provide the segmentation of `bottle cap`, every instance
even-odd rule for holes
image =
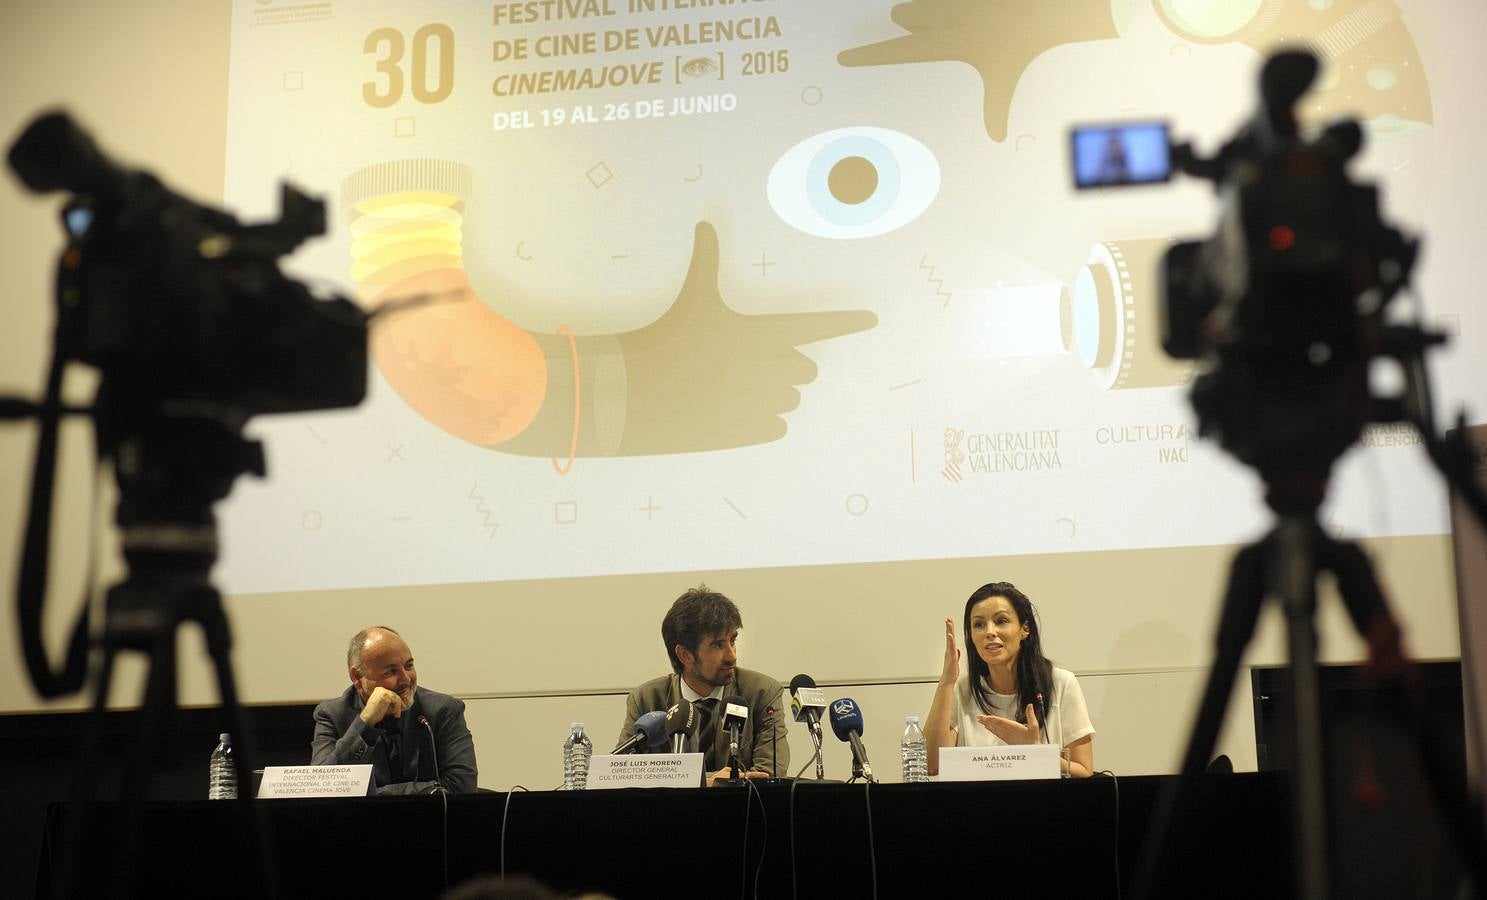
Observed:
[[[231,743],[231,737],[230,733],[219,733],[219,741],[223,743]]]

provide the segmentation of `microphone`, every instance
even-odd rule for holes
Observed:
[[[633,726],[633,733],[610,752],[615,755],[637,752],[657,746],[664,746],[666,741],[664,726],[666,713],[662,711],[650,711],[637,718]]]
[[[1047,712],[1043,693],[1040,691],[1035,694],[1035,711],[1038,717],[1041,735],[1044,743],[1049,743],[1049,734]]]
[[[824,694],[809,675],[799,674],[792,679],[789,688],[791,695],[791,708],[794,719],[798,722],[805,722],[819,739],[821,732],[821,715],[826,706]]]
[[[864,724],[861,712],[855,701],[849,698],[841,698],[830,705],[830,719],[832,728],[838,739],[851,744],[854,761],[854,778],[860,775],[870,782],[875,782],[865,748],[861,740]]]
[[[813,678],[805,674],[800,674],[791,679],[790,686],[792,715],[796,721],[806,723],[815,750],[816,770],[816,778],[820,780],[824,779],[824,766],[821,753],[823,737],[821,723],[822,712],[826,707],[825,695],[817,686]]]
[[[740,779],[738,753],[742,730],[748,719],[748,708],[743,698],[737,695],[731,695],[720,701],[723,712],[722,722],[729,738],[729,750],[730,780],[736,782]]]
[[[695,711],[693,703],[682,697],[678,702],[666,711],[664,722],[664,734],[671,739],[671,753],[684,753],[686,740],[696,729]]]
[[[442,789],[442,783],[440,779],[436,748],[436,743],[431,726],[426,715],[420,714],[417,721],[427,730],[430,738],[430,753],[434,769],[434,775],[436,782],[440,782],[440,789]]]
[[[772,759],[770,780],[778,780],[778,732],[774,723],[774,718],[778,711],[771,705],[765,709],[765,725],[770,729],[771,739],[771,761]]]
[[[662,752],[669,746],[669,736],[665,730],[665,711],[654,711],[656,717],[653,723],[647,726],[645,732],[646,738],[644,752]],[[639,729],[641,720],[637,720],[637,729]]]

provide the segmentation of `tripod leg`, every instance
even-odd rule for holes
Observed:
[[[1400,630],[1392,615],[1366,554],[1357,545],[1333,540],[1323,535],[1318,547],[1319,568],[1331,571],[1337,579],[1337,588],[1357,632],[1367,640],[1370,651],[1370,663],[1383,674],[1396,677],[1402,673],[1403,659]]]
[[[117,651],[115,647],[105,644],[87,732],[84,738],[80,756],[81,769],[78,781],[78,801],[80,805],[89,803],[96,799],[98,775],[97,768],[99,746],[105,725],[107,702],[113,675]]]
[[[1487,830],[1473,805],[1463,773],[1456,769],[1442,744],[1441,731],[1431,719],[1429,703],[1414,672],[1402,656],[1399,632],[1367,556],[1354,544],[1328,541],[1324,548],[1323,564],[1336,575],[1339,591],[1357,630],[1369,640],[1371,668],[1397,690],[1401,701],[1391,705],[1391,712],[1408,734],[1415,734],[1430,791],[1437,807],[1449,827],[1458,850],[1471,872],[1479,895],[1487,895]]]
[[[231,660],[231,640],[229,627],[220,606],[220,599],[212,589],[205,589],[211,592],[211,597],[202,601],[204,607],[200,618],[207,645],[208,653],[213,662],[218,683],[219,695],[234,741],[234,754],[237,771],[240,798],[251,793],[251,778],[256,756],[255,739],[245,724],[245,715],[238,700]]]
[[[105,640],[88,727],[83,739],[80,755],[80,767],[74,808],[70,810],[62,837],[62,856],[55,897],[69,898],[91,896],[93,886],[88,876],[96,870],[90,862],[88,807],[97,797],[99,747],[105,726],[107,700],[111,685],[117,650]]]
[[[221,702],[236,744],[234,755],[238,781],[237,820],[241,838],[241,862],[249,872],[256,870],[261,879],[258,896],[270,898],[279,896],[279,883],[271,829],[265,806],[255,802],[252,793],[253,762],[257,759],[254,738],[238,699],[230,657],[231,641],[230,629],[215,589],[207,588],[200,601],[202,606],[200,619],[217,676]]]
[[[149,668],[137,732],[126,771],[121,779],[123,800],[128,810],[140,811],[148,798],[148,791],[156,756],[162,748],[162,735],[170,731],[168,718],[176,709],[176,680],[175,625],[174,621],[162,625],[146,650]],[[138,838],[135,832],[130,839]]]
[[[1263,543],[1242,549],[1234,561],[1216,640],[1214,661],[1181,771],[1184,776],[1197,776],[1203,773],[1218,737],[1236,673],[1256,624],[1264,594],[1263,577],[1265,562],[1269,553],[1268,544]]]
[[[1317,561],[1316,552],[1326,538],[1313,519],[1287,515],[1276,529],[1277,546],[1271,556],[1270,580],[1275,595],[1281,600],[1287,621],[1288,645],[1293,688],[1296,761],[1294,788],[1295,827],[1298,852],[1297,868],[1298,896],[1320,899],[1329,896],[1327,828],[1321,704],[1315,624]]]
[[[1136,897],[1164,896],[1171,892],[1157,878],[1163,860],[1179,858],[1172,853],[1177,843],[1179,817],[1194,808],[1197,789],[1220,730],[1238,667],[1255,626],[1264,594],[1263,579],[1269,549],[1265,541],[1242,549],[1234,559],[1216,638],[1216,653],[1178,780],[1164,792],[1153,817],[1138,866],[1134,884]]]
[[[121,775],[124,833],[116,852],[117,885],[122,897],[138,894],[135,878],[145,827],[145,809],[155,758],[161,749],[162,735],[168,731],[163,721],[175,710],[177,672],[175,648],[176,622],[172,617],[159,623],[147,650],[149,667],[139,723],[125,772]]]

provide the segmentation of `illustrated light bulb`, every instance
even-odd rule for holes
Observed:
[[[518,435],[535,420],[547,392],[547,363],[533,335],[482,303],[471,288],[462,260],[463,197],[469,194],[470,172],[465,166],[434,160],[407,160],[368,166],[345,179],[341,199],[350,216],[352,277],[359,287],[364,305],[374,310],[393,301],[423,296],[427,302],[375,319],[370,348],[379,370],[403,400],[424,418],[450,434],[477,445],[494,446]]]

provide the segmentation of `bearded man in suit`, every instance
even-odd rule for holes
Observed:
[[[413,656],[406,642],[392,628],[377,626],[358,631],[348,645],[347,664],[351,684],[339,697],[324,701],[315,707],[311,765],[373,764],[372,788],[378,794],[470,793],[476,791],[477,771],[473,739],[465,721],[463,700],[418,686]]]
[[[710,785],[730,778],[729,739],[718,704],[726,697],[741,697],[749,712],[741,732],[738,751],[741,777],[762,778],[787,774],[789,755],[785,718],[780,709],[782,687],[778,681],[764,674],[738,667],[737,641],[742,622],[740,611],[731,599],[702,585],[679,596],[663,619],[661,633],[674,672],[643,683],[628,695],[625,721],[617,744],[631,736],[636,719],[649,711],[666,710],[684,698],[698,709],[698,728],[689,750],[704,752],[704,768]]]

